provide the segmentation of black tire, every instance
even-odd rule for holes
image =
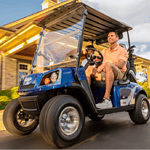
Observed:
[[[99,121],[103,119],[104,117],[104,115],[89,115],[88,117],[93,121]]]
[[[22,118],[22,121],[24,120],[26,124],[26,122],[29,124],[24,125],[20,123],[19,125],[19,120],[21,120],[21,119],[18,118],[19,113],[23,113],[23,110],[22,112],[21,107],[18,101],[18,99],[15,99],[8,103],[8,104],[5,108],[3,115],[3,121],[4,125],[7,130],[8,131],[12,134],[19,135],[25,135],[29,134],[33,131],[35,130],[38,125],[39,121],[35,119],[29,119],[25,118],[27,119]]]
[[[142,124],[146,123],[149,119],[150,113],[149,107],[149,103],[146,96],[142,94],[139,94],[137,98],[135,103],[135,107],[134,110],[130,111],[129,110],[129,115],[132,121],[137,124]],[[144,112],[146,112],[145,115],[142,113],[142,108],[145,108],[146,111]]]
[[[77,99],[71,96],[67,95],[59,95],[49,100],[44,106],[41,111],[39,124],[42,135],[46,142],[53,145],[53,146],[62,147],[67,147],[73,144],[77,140],[81,133],[83,129],[85,121],[85,116],[81,105]],[[68,133],[66,134],[64,130],[61,127],[62,122],[61,121],[65,118],[59,117],[65,115],[63,114],[62,114],[65,110],[66,108],[66,112],[72,109],[76,111],[74,112],[77,113],[79,119],[75,122],[79,122],[78,126],[75,128],[74,132],[70,134]],[[73,119],[73,116],[69,115],[71,120],[71,116]],[[67,127],[69,128],[68,125]]]

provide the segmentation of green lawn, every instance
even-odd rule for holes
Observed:
[[[13,87],[13,88],[6,90],[4,90],[0,91],[0,110],[3,110],[9,102],[13,99],[15,99],[19,97],[17,93],[18,87]]]

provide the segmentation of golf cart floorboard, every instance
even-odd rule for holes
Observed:
[[[119,112],[133,110],[134,109],[134,105],[132,105],[128,106],[116,107],[113,108],[103,109],[98,108],[97,110],[99,115],[109,114]]]

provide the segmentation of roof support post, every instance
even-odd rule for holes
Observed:
[[[130,45],[130,40],[129,31],[127,30],[128,43],[130,49],[131,43]]]
[[[30,74],[31,73],[32,75],[33,71],[33,70],[36,66],[36,61],[38,54],[39,49],[41,41],[42,41],[42,38],[44,34],[44,31],[45,27],[44,27],[40,34],[41,35],[40,38],[39,42],[37,46],[37,48],[32,61],[32,66]]]
[[[82,32],[80,36],[78,46],[78,51],[77,49],[78,53],[78,57],[76,67],[75,75],[77,79],[77,80],[80,84],[80,82],[78,74],[80,60],[82,49],[83,42],[84,38],[83,36],[85,25],[86,17],[88,14],[87,9],[85,9],[83,16],[83,25]]]

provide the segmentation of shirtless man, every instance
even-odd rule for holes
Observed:
[[[104,95],[103,102],[102,102],[104,107],[102,108],[111,108],[112,106],[112,104],[110,98],[110,94],[113,83],[113,82],[115,79],[119,79],[119,80],[123,78],[124,74],[126,71],[126,65],[128,57],[128,53],[127,53],[126,49],[118,45],[117,42],[119,39],[119,37],[117,33],[115,32],[109,32],[107,39],[111,46],[108,48],[102,51],[103,59],[103,64],[101,65],[97,68],[91,67],[93,66],[88,66],[87,70],[86,71],[87,81],[88,79],[89,84],[91,84],[91,77],[95,77],[96,80],[101,80],[104,78],[105,78],[106,86],[105,94]]]

